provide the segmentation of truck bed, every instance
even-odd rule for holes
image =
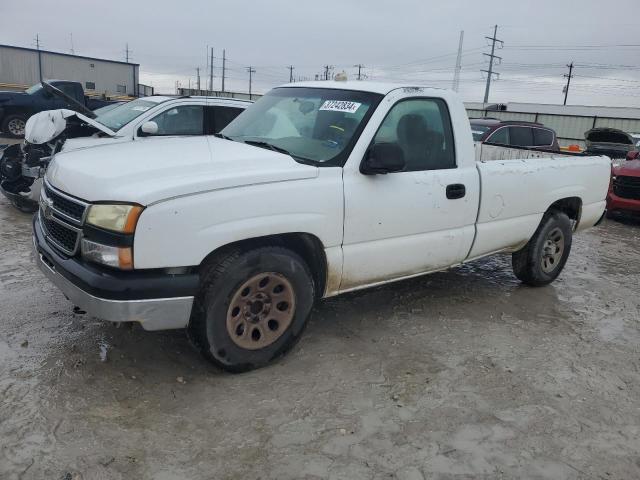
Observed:
[[[511,245],[513,251],[521,248],[532,236],[549,206],[559,199],[575,198],[581,205],[580,222],[575,227],[578,231],[594,225],[601,216],[606,204],[605,197],[610,179],[611,161],[605,156],[557,155],[550,152],[548,157],[518,158],[476,162],[480,178],[481,191],[476,228],[476,237],[468,259],[474,259],[504,249],[505,245]],[[506,151],[510,150],[525,152],[525,150],[502,148]],[[557,156],[565,157],[554,161]]]
[[[526,147],[503,146],[478,142],[474,142],[475,156],[477,161],[511,160],[512,159],[547,158],[584,157],[584,153],[568,152],[558,152]]]

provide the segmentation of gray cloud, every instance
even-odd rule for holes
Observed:
[[[294,76],[312,78],[327,64],[354,77],[357,62],[365,65],[364,73],[373,80],[421,83],[450,88],[455,62],[459,31],[466,30],[460,91],[466,101],[481,101],[485,83],[479,69],[485,68],[486,40],[494,23],[500,25],[498,35],[506,44],[499,52],[504,63],[496,68],[502,76],[493,86],[490,101],[561,102],[567,62],[577,63],[569,103],[627,106],[640,106],[640,47],[623,45],[640,44],[631,33],[636,28],[638,15],[637,0],[619,0],[607,2],[588,0],[577,2],[504,0],[429,2],[416,0],[372,1],[341,0],[305,1],[281,0],[228,2],[195,0],[178,3],[164,0],[128,2],[118,0],[104,4],[80,3],[69,0],[50,2],[27,0],[5,3],[0,9],[3,22],[0,43],[30,46],[37,32],[46,50],[69,51],[72,32],[76,53],[123,60],[126,41],[131,46],[133,61],[141,64],[141,80],[171,93],[177,80],[186,86],[190,78],[195,84],[196,67],[200,66],[203,86],[206,78],[207,46],[213,46],[216,57],[214,88],[220,85],[220,57],[224,47],[229,59],[227,88],[246,91],[248,82],[247,65],[256,66],[254,91],[263,91],[289,80],[287,65],[295,65]]]

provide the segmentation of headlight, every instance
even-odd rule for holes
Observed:
[[[133,257],[131,247],[120,247],[100,244],[83,238],[81,242],[81,249],[82,257],[87,260],[123,270],[129,270],[133,269]]]
[[[134,233],[139,216],[142,211],[142,207],[136,205],[116,204],[96,204],[90,206],[88,214],[86,219],[86,223],[101,228],[121,233],[131,234]]]

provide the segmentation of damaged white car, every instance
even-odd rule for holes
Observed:
[[[56,153],[130,141],[148,141],[156,137],[202,135],[213,134],[221,130],[253,102],[242,100],[214,97],[185,97],[154,96],[142,98],[96,112],[96,119],[69,109],[44,111],[34,115],[26,123],[24,143],[11,146],[5,149],[0,160],[0,189],[16,208],[26,212],[36,211],[44,174],[51,159]]]

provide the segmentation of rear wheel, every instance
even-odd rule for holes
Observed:
[[[204,267],[201,290],[196,299],[188,331],[191,341],[206,358],[227,371],[240,372],[262,367],[291,349],[303,332],[314,298],[314,285],[307,265],[296,253],[280,247],[264,247],[246,252],[234,251]]]
[[[526,284],[533,286],[544,286],[555,280],[564,267],[571,249],[572,239],[572,223],[566,214],[559,212],[548,212],[544,217],[539,227],[525,247],[512,255],[512,265],[516,277]]]
[[[9,114],[4,120],[2,124],[2,130],[4,134],[8,137],[13,138],[20,138],[25,136],[26,117],[18,114]]]

